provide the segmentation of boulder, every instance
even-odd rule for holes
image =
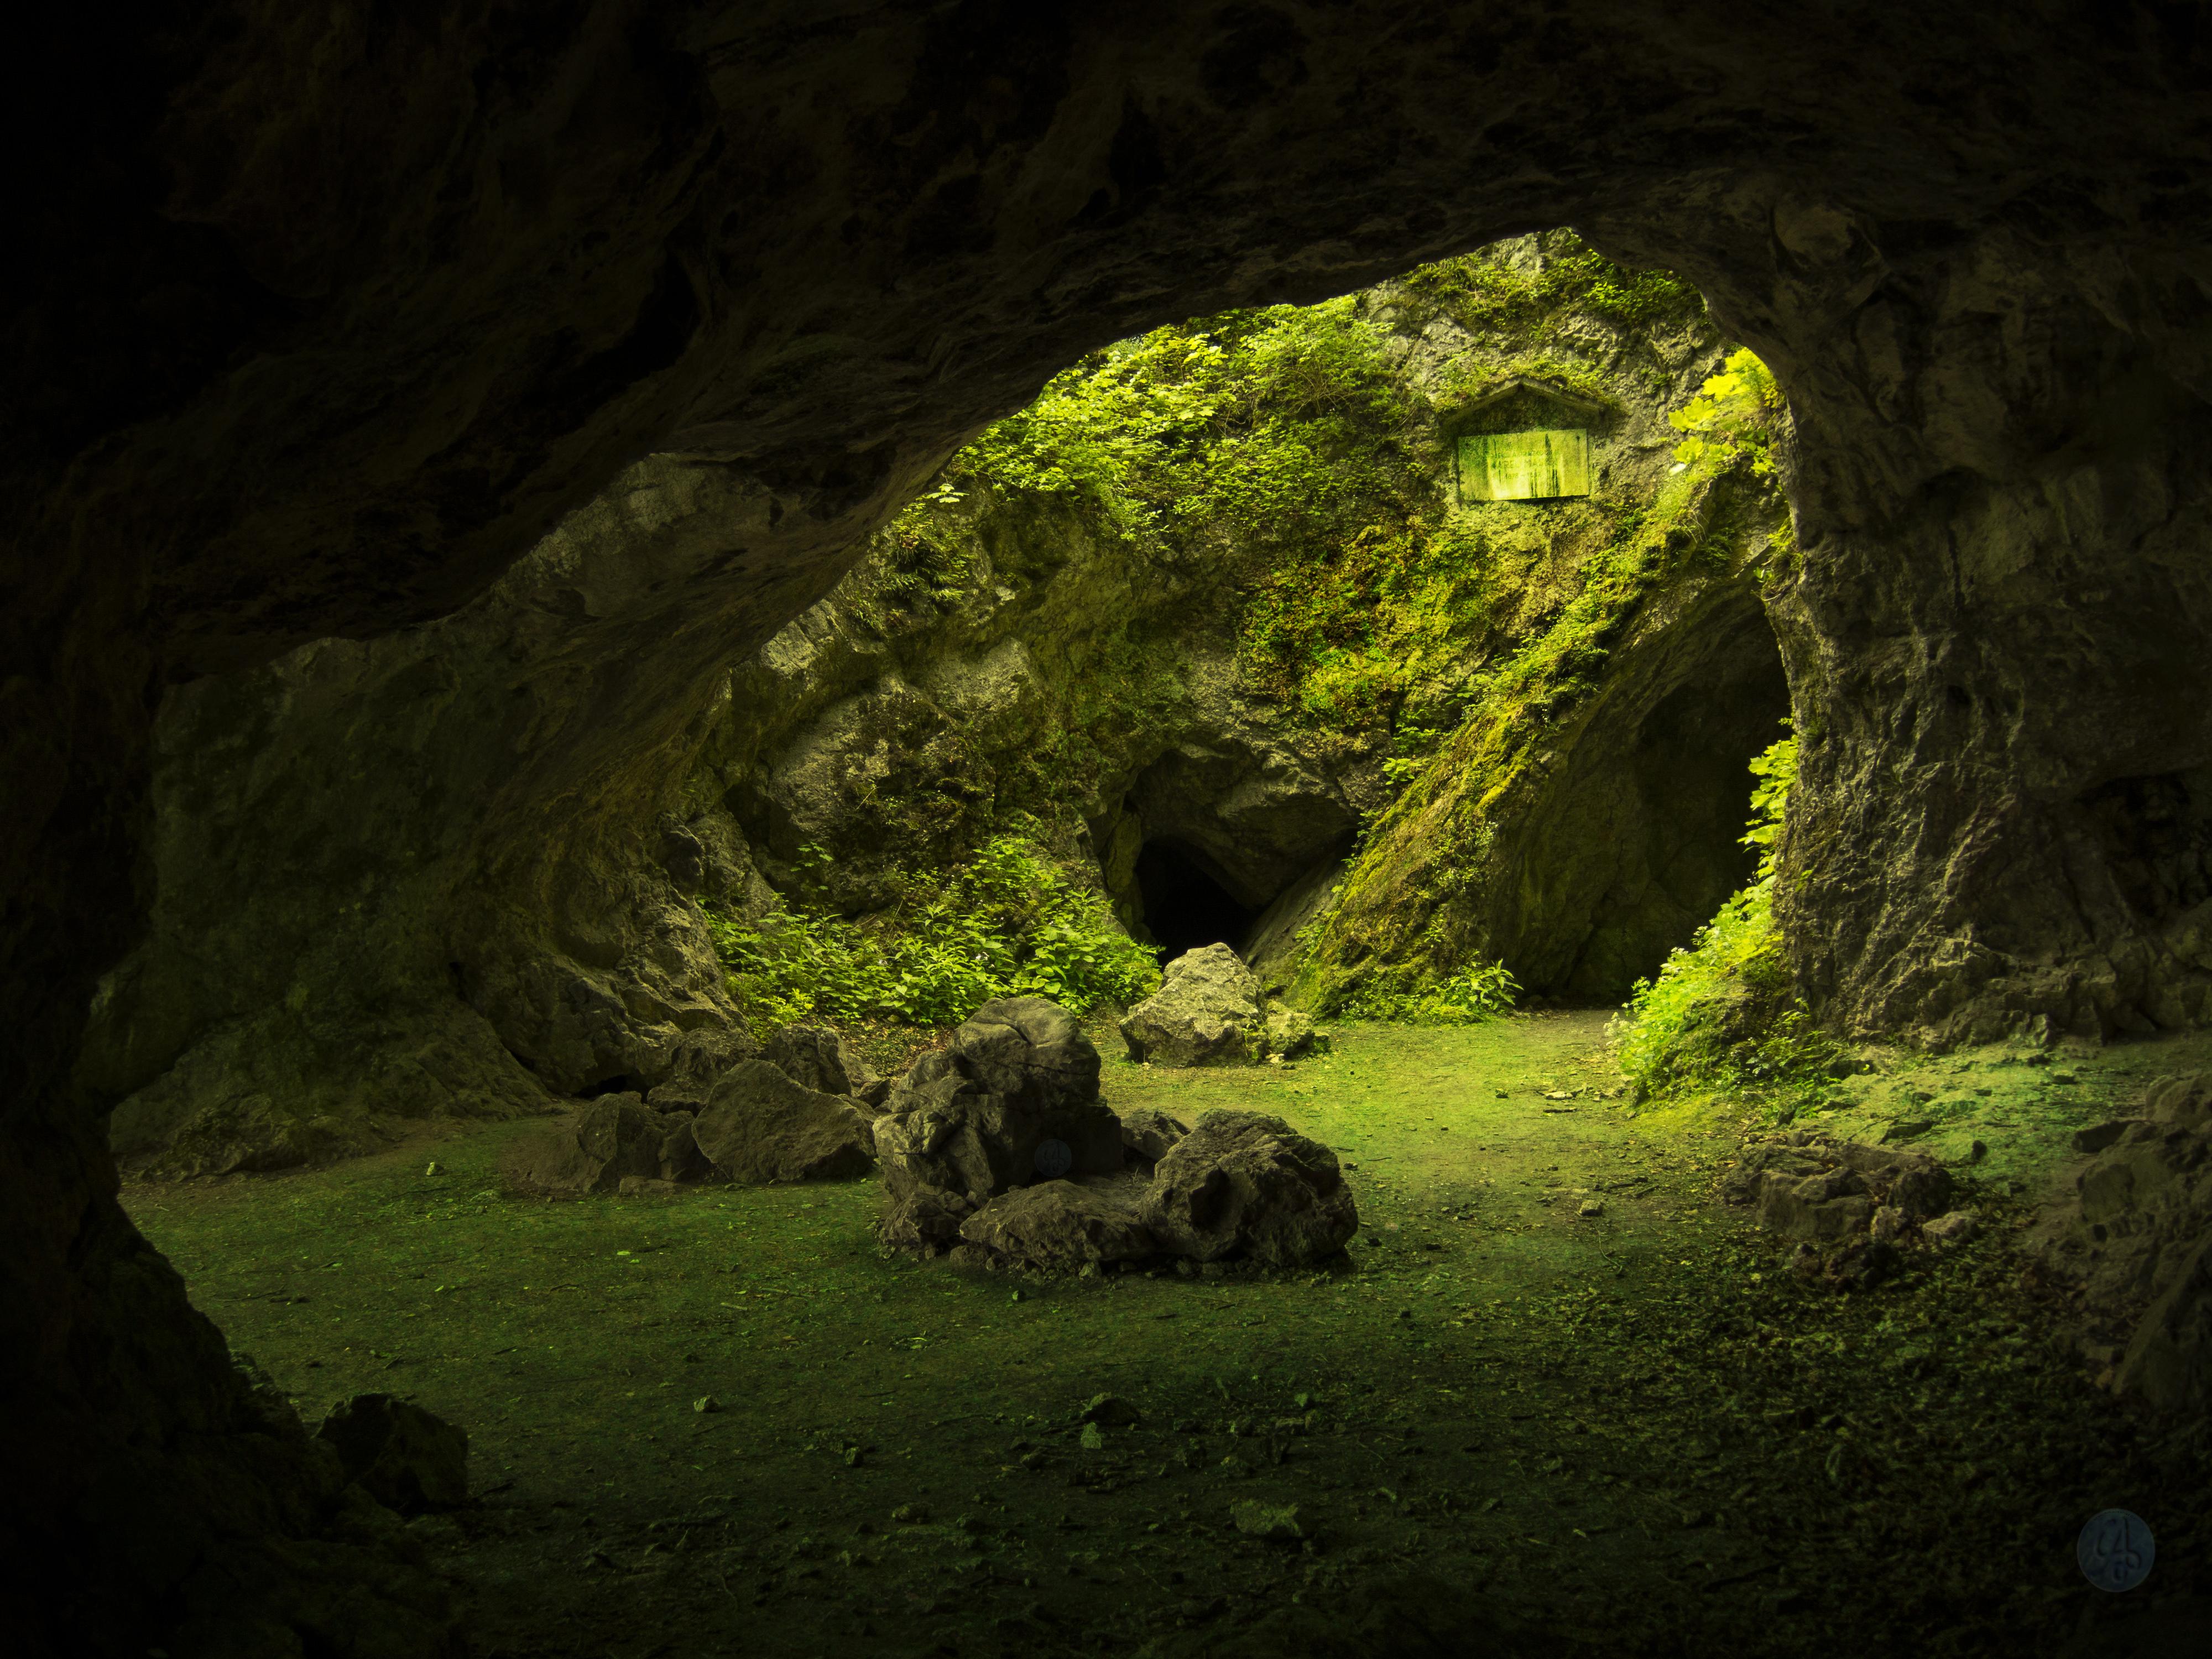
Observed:
[[[1189,1126],[1166,1113],[1152,1108],[1137,1107],[1120,1113],[1121,1133],[1127,1158],[1149,1170],[1179,1141],[1189,1133]]]
[[[465,1431],[425,1409],[388,1394],[370,1393],[356,1395],[334,1407],[318,1429],[317,1437],[334,1448],[349,1479],[386,1506],[406,1515],[466,1504],[468,1440]]]
[[[1279,1001],[1271,1000],[1267,1004],[1264,1030],[1267,1058],[1284,1061],[1295,1060],[1312,1054],[1328,1051],[1328,1040],[1316,1030],[1310,1017]]]
[[[963,1220],[958,1231],[963,1241],[982,1249],[1001,1263],[1051,1272],[1074,1271],[1090,1264],[1136,1258],[1154,1254],[1158,1246],[1145,1220],[1146,1194],[1141,1182],[1121,1181],[1080,1184],[1063,1179],[1015,1188],[993,1198]]]
[[[1940,1249],[1948,1249],[1969,1241],[1981,1231],[1979,1212],[1970,1208],[1950,1211],[1923,1224],[1919,1232],[1923,1242]]]
[[[975,1207],[963,1194],[928,1187],[914,1187],[889,1200],[878,1224],[878,1236],[884,1245],[927,1255],[934,1255],[961,1243],[961,1224]]]
[[[684,1114],[670,1114],[664,1121],[667,1125],[660,1149],[660,1178],[670,1182],[693,1183],[709,1180],[716,1174],[715,1166],[698,1146],[692,1116]]]
[[[2212,1404],[2212,1235],[2200,1238],[2170,1284],[2138,1323],[2115,1376],[2116,1392],[2139,1399],[2157,1409],[2201,1417]]]
[[[703,1109],[715,1083],[735,1062],[753,1056],[754,1043],[742,1025],[691,1033],[671,1052],[668,1075],[645,1095],[646,1103],[657,1110],[695,1113]]]
[[[1045,998],[1030,996],[994,1000],[981,1006],[955,1031],[947,1051],[951,1062],[983,1092],[1000,1095],[1029,1110],[1045,1112],[1092,1106],[1097,1100],[1101,1060],[1096,1048],[1071,1013]]]
[[[847,1178],[866,1175],[873,1166],[873,1133],[868,1115],[845,1098],[806,1089],[766,1060],[745,1060],[728,1069],[691,1125],[697,1147],[719,1173],[732,1180],[750,1183]]]
[[[1184,954],[1166,966],[1163,984],[1154,994],[1132,1008],[1119,1027],[1133,1060],[1176,1067],[1255,1063],[1266,1056],[1267,1038],[1259,980],[1226,945],[1213,945]]]
[[[2153,1121],[2166,1127],[2198,1132],[2212,1129],[2212,1073],[2202,1072],[2182,1075],[2160,1077],[2146,1091],[2144,1105]]]
[[[844,1039],[826,1028],[795,1024],[775,1034],[764,1047],[761,1056],[805,1088],[823,1094],[863,1096],[878,1081],[872,1071]]]
[[[581,1157],[592,1167],[588,1190],[611,1191],[624,1176],[658,1177],[660,1172],[660,1151],[667,1133],[667,1122],[635,1093],[605,1097],[586,1107],[576,1122],[575,1139]]]
[[[973,1206],[1013,1188],[1053,1179],[1118,1174],[1125,1162],[1120,1120],[1098,1100],[1099,1056],[1071,1014],[1044,999],[1028,996],[987,1003],[956,1031],[947,1048],[922,1055],[887,1095],[875,1134],[889,1200],[895,1206],[923,1189],[959,1194]]]
[[[1034,1109],[999,1094],[945,1092],[941,1083],[930,1090],[892,1095],[886,1115],[875,1123],[875,1142],[889,1197],[896,1201],[922,1188],[959,1194],[976,1204],[1012,1188],[1067,1176],[1104,1175],[1121,1170],[1125,1161],[1119,1120],[1098,1102],[1048,1110]]]
[[[2205,1264],[2212,1243],[2212,1073],[2159,1078],[2148,1088],[2138,1115],[2104,1125],[2076,1139],[2094,1153],[2075,1172],[2074,1198],[2043,1230],[2041,1269],[2070,1285],[2077,1314],[2076,1340],[2093,1358],[2124,1353],[2110,1380],[2116,1390],[2162,1409],[2201,1411],[2212,1390],[2212,1283]]]
[[[1907,1240],[1924,1220],[1941,1212],[1949,1202],[1953,1182],[1946,1169],[1925,1154],[1856,1143],[1829,1141],[1810,1132],[1796,1132],[1749,1150],[1723,1185],[1723,1196],[1734,1202],[1754,1205],[1760,1225],[1784,1237],[1820,1244],[1836,1243],[1877,1231],[1884,1241]]]
[[[1248,1111],[1219,1109],[1209,1112],[1161,1158],[1154,1173],[1148,1222],[1163,1249],[1206,1262],[1239,1255],[1269,1267],[1302,1267],[1337,1255],[1358,1229],[1357,1210],[1333,1152],[1295,1132],[1279,1118]]]

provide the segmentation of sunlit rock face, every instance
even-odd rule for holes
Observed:
[[[1618,257],[1681,270],[1779,373],[1797,413],[1800,585],[1785,605],[1784,651],[1807,743],[1784,884],[1795,952],[1817,1005],[1843,1024],[1965,1032],[2014,1021],[2106,1030],[2202,1012],[2201,773],[2211,757],[2207,574],[2206,48],[2185,11],[2045,20],[2013,6],[1777,14],[1577,3],[1437,9],[1408,2],[1321,9],[1198,5],[1137,16],[1012,6],[869,13],[823,28],[817,8],[465,9],[437,17],[247,9],[155,39],[92,13],[42,52],[37,114],[57,139],[19,198],[5,362],[9,520],[0,961],[12,1040],[0,1048],[0,1352],[9,1356],[0,1547],[40,1600],[4,1608],[29,1650],[440,1650],[431,1598],[381,1595],[373,1548],[282,1555],[253,1541],[325,1527],[331,1486],[302,1439],[274,1431],[172,1274],[121,1217],[101,1118],[143,1071],[81,1044],[94,988],[150,924],[149,732],[163,690],[333,635],[365,641],[455,610],[648,453],[702,483],[700,516],[664,520],[658,562],[539,590],[485,688],[480,758],[423,770],[415,832],[441,840],[461,813],[483,874],[455,902],[525,908],[592,944],[591,850],[639,832],[639,769],[707,708],[717,665],[825,592],[847,550],[977,424],[1016,405],[1078,351],[1168,318],[1344,290],[1528,226],[1572,222]]]

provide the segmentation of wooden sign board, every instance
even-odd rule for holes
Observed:
[[[1542,499],[1589,495],[1588,433],[1578,429],[1553,429],[1463,436],[1458,450],[1459,497],[1462,502]]]

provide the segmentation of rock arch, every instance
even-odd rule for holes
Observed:
[[[476,741],[424,767],[418,823],[481,872],[468,904],[589,957],[593,905],[721,663],[823,591],[856,539],[969,433],[1083,349],[1164,318],[1342,290],[1516,229],[1571,222],[1615,256],[1681,271],[1777,370],[1798,417],[1795,500],[1805,564],[1779,620],[1805,749],[1787,866],[1823,908],[1791,933],[1802,981],[1832,1020],[1962,1036],[2039,1019],[2083,1030],[2202,1018],[2209,974],[2201,908],[2141,908],[2128,780],[2196,778],[2212,755],[2204,634],[2212,616],[2212,301],[2205,277],[2208,44],[2193,11],[1847,7],[1825,15],[1559,3],[1060,9],[977,1],[926,14],[876,11],[818,31],[811,9],[580,5],[556,21],[479,5],[438,19],[352,9],[130,36],[93,20],[48,22],[34,120],[52,155],[19,207],[25,252],[8,289],[9,530],[0,972],[13,1037],[0,1051],[0,1313],[8,1557],[41,1598],[0,1606],[9,1626],[80,1650],[407,1630],[422,1614],[368,1593],[358,1551],[287,1555],[257,1541],[315,1531],[323,1496],[313,1459],[226,1364],[221,1340],[119,1211],[100,1120],[119,1081],[78,1056],[93,989],[141,927],[150,721],[162,692],[329,635],[365,641],[468,605],[568,514],[550,557],[472,618],[499,672],[442,689]],[[620,558],[592,551],[611,514],[632,520]]]

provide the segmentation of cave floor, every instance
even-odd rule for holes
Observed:
[[[1878,1291],[1843,1296],[1802,1284],[1712,1183],[1745,1126],[1720,1114],[1630,1115],[1603,1052],[1601,1014],[1521,1016],[1464,1030],[1348,1027],[1330,1056],[1291,1067],[1181,1073],[1109,1062],[1109,1103],[1266,1109],[1340,1150],[1365,1224],[1341,1269],[1273,1279],[1122,1275],[1036,1284],[882,1258],[872,1239],[872,1182],[546,1203],[501,1198],[493,1170],[520,1124],[477,1125],[381,1157],[294,1175],[126,1189],[133,1216],[185,1273],[197,1300],[310,1414],[362,1389],[404,1393],[469,1429],[478,1504],[407,1529],[465,1589],[475,1651],[511,1656],[1462,1653],[2148,1653],[2178,1594],[2208,1587],[2200,1470],[2096,1393],[2020,1278],[2017,1241],[2031,1212],[1995,1176],[1967,1185],[1994,1225],[1982,1239]],[[2159,1532],[2156,1595],[2102,1597],[2075,1571],[2072,1540],[2090,1513],[2130,1506]],[[2046,1119],[2054,1134],[2130,1086],[2092,1060]],[[1295,1539],[1240,1532],[1231,1505],[1297,1506]],[[1079,1409],[1108,1392],[1142,1414],[1085,1443]],[[2027,1073],[1969,1105],[2026,1121]]]

